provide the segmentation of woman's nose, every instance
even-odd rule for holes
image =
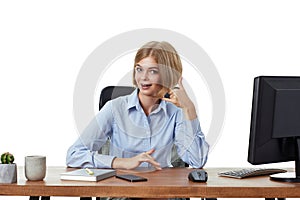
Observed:
[[[143,72],[141,78],[143,80],[148,80],[148,74],[146,70],[144,71]]]

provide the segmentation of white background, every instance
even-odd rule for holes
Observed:
[[[25,156],[35,154],[47,155],[47,165],[65,165],[65,157],[67,148],[73,143],[78,136],[73,116],[73,92],[77,76],[84,61],[94,49],[110,38],[121,33],[142,28],[159,28],[171,30],[182,34],[199,44],[206,52],[214,63],[221,77],[224,86],[226,98],[226,117],[221,135],[216,146],[211,151],[206,167],[232,167],[251,166],[247,161],[248,140],[250,123],[253,77],[260,75],[300,75],[300,61],[299,57],[300,49],[300,11],[300,3],[296,1],[261,1],[189,1],[158,0],[146,1],[73,1],[0,1],[0,101],[0,152],[10,151],[14,154],[18,165],[23,165]],[[293,163],[272,164],[271,166],[283,167],[293,167]],[[201,115],[203,125],[205,116]]]

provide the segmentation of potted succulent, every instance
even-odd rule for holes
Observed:
[[[16,183],[17,181],[17,167],[15,163],[13,163],[14,161],[14,157],[11,153],[7,152],[1,155],[0,173],[0,183]]]

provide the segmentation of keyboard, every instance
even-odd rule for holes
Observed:
[[[287,172],[287,171],[283,169],[273,168],[245,168],[243,169],[239,169],[227,171],[221,172],[218,173],[219,176],[222,176],[236,178],[242,179],[243,178],[257,176],[269,175],[277,173],[282,173]]]

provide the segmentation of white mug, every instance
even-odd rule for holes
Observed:
[[[35,181],[40,181],[44,179],[46,175],[46,157],[44,156],[32,155],[34,156],[26,156],[25,159],[25,176],[28,180]]]

